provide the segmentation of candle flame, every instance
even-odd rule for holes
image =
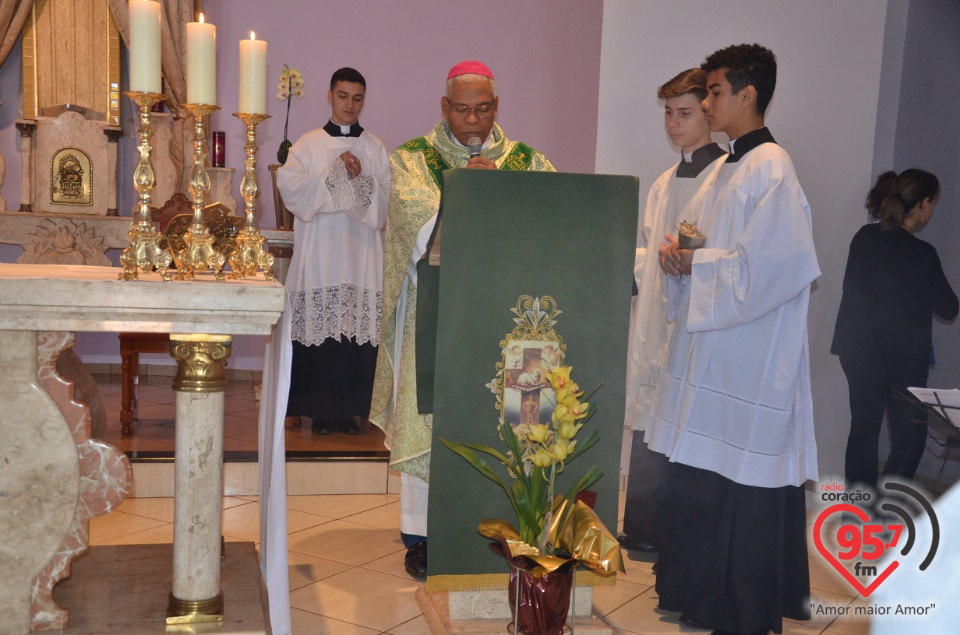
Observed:
[[[253,32],[252,30],[250,33],[250,38],[251,40],[255,40],[256,39],[254,30]]]
[[[204,23],[204,17],[203,13],[200,13],[199,17],[199,21],[200,23]]]

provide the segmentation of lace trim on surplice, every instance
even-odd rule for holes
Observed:
[[[341,335],[355,337],[358,344],[370,343],[377,347],[381,328],[382,292],[349,283],[294,292],[291,299],[292,311],[292,339],[308,346],[318,346],[327,338],[340,339]]]
[[[329,172],[325,179],[325,183],[332,199],[334,209],[345,213],[356,220],[361,221],[365,218],[372,202],[376,184],[372,176],[366,174],[362,174],[351,180],[342,159],[337,158],[333,163]]]

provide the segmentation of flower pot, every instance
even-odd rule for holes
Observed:
[[[529,571],[511,566],[509,589],[509,601],[517,632],[529,635],[558,635],[563,631],[570,605],[571,591],[574,578],[574,568],[571,563],[549,573],[544,573],[539,579]]]

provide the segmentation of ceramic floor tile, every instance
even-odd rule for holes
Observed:
[[[392,500],[381,494],[371,494],[367,495],[327,495],[289,496],[287,500],[287,508],[319,515],[330,518],[336,518],[341,519],[365,511],[389,504]]]
[[[807,559],[809,563],[810,585],[812,590],[820,590],[845,595],[851,598],[855,597],[857,593],[851,586],[829,562],[822,558],[812,557]]]
[[[172,497],[166,498],[135,498],[127,497],[117,509],[117,511],[170,523],[174,522],[174,500]]]
[[[354,523],[375,528],[389,530],[400,531],[400,506],[398,502],[392,502],[364,512],[344,517],[343,520]]]
[[[347,570],[352,566],[349,565],[289,551],[288,558],[288,576],[290,589],[293,590]]]
[[[298,589],[291,593],[291,606],[297,608],[313,607],[313,611],[331,618],[360,625],[382,633],[422,615],[414,595],[419,584],[415,582],[364,569],[352,569]]]
[[[400,539],[399,532],[380,530],[337,520],[291,534],[288,539],[288,550],[353,565],[361,565],[383,557],[388,554],[402,551],[404,547]]]
[[[782,635],[820,635],[822,632],[822,628],[811,626],[805,623],[788,622],[784,621],[783,626]]]
[[[223,535],[253,542],[260,542],[260,505],[249,503],[224,510],[222,518],[222,526],[221,531]],[[293,533],[331,521],[331,519],[292,510],[287,510],[287,524],[289,533]]]
[[[103,516],[90,519],[90,545],[99,544],[119,537],[157,527],[166,524],[160,521],[115,511]]]
[[[418,617],[391,629],[386,635],[426,635],[430,633],[429,627],[423,615],[418,616]]]
[[[630,601],[639,596],[650,588],[650,585],[637,584],[620,580],[613,586],[594,587],[593,591],[593,607],[602,617],[621,607]]]
[[[652,588],[604,617],[607,623],[618,630],[621,634],[628,633],[636,633],[646,635],[655,635],[679,633],[708,633],[711,631],[692,629],[680,624],[678,620],[679,614],[670,612],[662,611],[656,607],[658,600]]]
[[[224,416],[224,432],[225,436],[235,436],[239,434],[257,433],[259,426],[257,418],[246,418],[239,414],[230,414]]]
[[[365,569],[373,570],[391,575],[408,580],[412,580],[405,570],[404,563],[405,550],[401,544],[401,549],[398,551],[361,565]]]
[[[174,501],[173,497],[151,498],[142,498],[128,497],[121,504],[116,511],[170,523],[174,522]],[[226,510],[241,505],[247,505],[252,502],[238,497],[227,496],[222,498],[222,509]]]
[[[224,438],[224,451],[245,452],[257,453],[258,449],[257,433],[250,433],[247,435],[243,435],[239,437],[229,436]]]
[[[378,635],[379,631],[366,628],[350,623],[329,618],[325,616],[293,608],[291,612],[291,624],[293,635]]]
[[[173,544],[174,528],[172,523],[165,523],[165,524],[143,531],[123,535],[97,543],[100,545],[125,545],[148,544]]]
[[[837,617],[829,626],[825,633],[831,633],[835,635],[866,635],[870,632],[871,618],[869,615],[857,614],[858,609],[862,610],[873,605],[871,600],[860,597],[857,597],[849,606],[846,615]],[[883,619],[882,615],[875,618],[878,619]]]
[[[853,597],[812,588],[810,601],[811,609],[811,620],[801,621],[785,619],[784,622],[790,622],[815,627],[821,630],[829,627],[837,618],[841,607],[848,607],[853,601]]]
[[[139,406],[138,414],[140,420],[153,421],[167,421],[171,422],[175,420],[176,409],[174,404],[152,404],[141,402]]]
[[[618,579],[646,586],[654,586],[656,579],[652,571],[653,561],[655,560],[655,556],[648,554],[644,554],[622,551],[624,555],[623,560],[626,573],[618,573]]]

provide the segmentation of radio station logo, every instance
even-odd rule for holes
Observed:
[[[869,492],[845,492],[841,483],[829,483],[821,486],[821,499],[827,502],[836,502],[820,512],[814,525],[813,538],[816,549],[862,597],[868,597],[904,563],[918,559],[922,550],[926,550],[918,566],[924,572],[934,559],[939,546],[940,530],[936,514],[930,502],[914,487],[889,480],[881,486],[887,493],[881,502]],[[929,545],[916,545],[915,519],[910,509],[897,503],[911,500],[928,516],[931,526],[931,540]],[[886,552],[898,550],[899,556],[888,560],[881,570],[879,562]],[[825,524],[829,525],[838,524],[837,532],[823,531]],[[825,544],[825,533],[829,543]]]

